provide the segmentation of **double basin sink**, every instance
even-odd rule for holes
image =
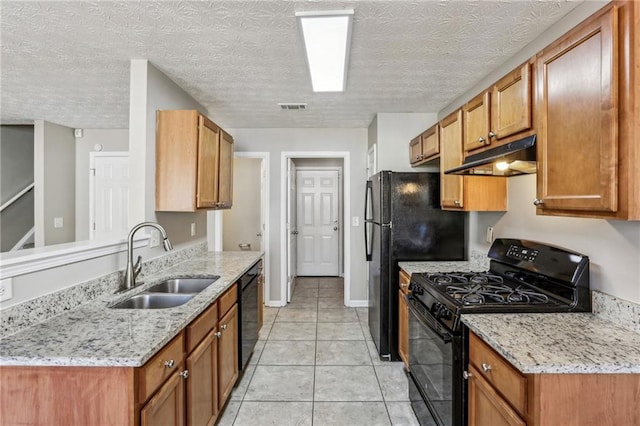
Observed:
[[[185,304],[197,294],[204,290],[217,280],[220,276],[213,276],[209,278],[175,278],[166,280],[154,285],[145,291],[130,297],[110,307],[116,309],[160,309],[176,307]]]

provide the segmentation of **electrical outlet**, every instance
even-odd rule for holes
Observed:
[[[160,244],[160,235],[159,231],[155,230],[152,230],[150,234],[150,238],[149,247],[153,248],[154,247],[158,247]]]
[[[195,236],[196,234],[196,225],[195,223],[191,223],[190,230],[191,236]]]
[[[359,218],[358,216],[354,216],[353,218],[352,216],[352,226],[355,227],[359,226]]]
[[[7,279],[0,280],[0,302],[8,300],[12,298],[13,297],[12,292],[12,278],[5,278]]]
[[[62,228],[63,226],[63,217],[54,217],[54,228]]]
[[[493,232],[494,231],[493,227],[487,227],[486,236],[486,242],[489,243],[493,243],[494,239]]]

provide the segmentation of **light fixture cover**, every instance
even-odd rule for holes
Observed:
[[[314,92],[337,92],[344,91],[346,84],[346,75],[349,52],[352,22],[354,10],[340,10],[337,11],[295,12],[299,22],[305,46],[306,55]]]

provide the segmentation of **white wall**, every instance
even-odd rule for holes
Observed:
[[[89,185],[90,181],[89,177],[90,171],[90,153],[95,151],[93,147],[97,144],[101,144],[103,148],[101,152],[124,151],[129,151],[129,129],[83,129],[83,137],[76,138],[76,179],[75,183],[76,193],[76,241],[89,240],[89,212],[90,190]]]
[[[52,245],[75,241],[75,141],[73,129],[41,120],[34,120],[34,166],[35,216],[34,220],[35,228],[35,243],[36,247]],[[54,228],[54,218],[62,218],[63,226],[59,228]]]
[[[536,216],[532,202],[535,198],[535,175],[508,178],[509,188],[508,192],[509,208],[507,213],[472,213],[470,219],[470,240],[471,248],[487,251],[490,246],[485,242],[486,226],[495,226],[494,233],[496,237],[525,238],[557,245],[583,253],[590,257],[591,265],[591,287],[615,296],[635,302],[640,303],[640,222],[611,221],[594,219]],[[602,7],[607,2],[597,1],[583,2],[547,31],[500,67],[485,77],[472,89],[457,99],[437,114],[441,118],[446,116],[495,81],[529,58]]]
[[[351,215],[360,217],[362,223],[362,215],[366,173],[367,129],[305,129],[232,129],[231,133],[235,140],[235,150],[241,152],[270,152],[270,167],[271,175],[270,200],[268,200],[271,242],[267,249],[270,253],[270,293],[267,298],[272,301],[281,300],[280,290],[282,278],[280,253],[281,249],[280,233],[281,205],[281,152],[288,151],[349,151],[351,160],[351,180],[350,184],[351,200],[344,200],[350,203]],[[362,226],[351,228],[351,292],[350,296],[352,300],[367,300],[366,263],[364,257],[364,240]]]
[[[369,128],[369,146],[372,145],[371,139],[377,140],[377,150],[378,170],[386,170],[410,172],[415,171],[428,171],[424,168],[418,169],[410,167],[409,150],[409,141],[434,124],[437,120],[437,113],[378,113],[372,124]],[[376,132],[375,138],[371,133]]]
[[[185,109],[196,109],[207,115],[207,110],[170,79],[146,60],[132,60],[131,78],[130,125],[129,131],[131,176],[132,183],[129,216],[130,226],[143,221],[152,221],[160,223],[165,229],[174,244],[187,243],[206,237],[206,212],[186,213],[177,213],[155,212],[155,176],[156,116],[157,110]],[[196,223],[196,236],[190,236],[191,223]]]
[[[590,259],[591,269],[591,288],[640,304],[640,222],[619,221],[595,219],[536,216],[536,209],[532,202],[536,197],[536,175],[523,175],[509,178],[509,209],[507,213],[475,213],[470,216],[475,229],[471,229],[472,247],[485,251],[490,247],[484,240],[487,226],[494,226],[494,236],[530,239],[564,247],[588,255]]]

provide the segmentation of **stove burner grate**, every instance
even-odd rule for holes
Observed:
[[[531,289],[520,286],[514,288],[505,284],[493,284],[471,283],[447,286],[445,290],[448,295],[458,302],[465,304],[481,304],[488,303],[511,304],[523,303],[524,304],[534,304],[549,303],[549,298],[544,294]]]

